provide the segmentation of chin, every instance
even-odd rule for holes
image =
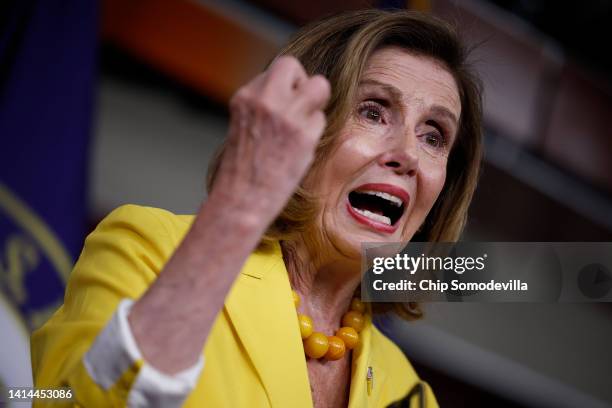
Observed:
[[[408,241],[414,233],[408,234],[402,232],[411,227],[410,225],[406,225],[407,217],[401,221],[393,233],[381,231],[365,223],[357,221],[353,215],[349,214],[346,208],[340,206],[335,208],[336,214],[328,213],[322,217],[322,223],[325,236],[331,249],[346,260],[357,262],[361,263],[362,247],[362,243],[392,243]]]
[[[331,242],[331,245],[346,259],[360,263],[362,254],[362,243],[392,243],[402,241],[402,239],[395,234],[384,236],[378,233],[364,230],[353,226],[354,227],[345,229],[342,233],[338,232],[328,232],[328,236]]]

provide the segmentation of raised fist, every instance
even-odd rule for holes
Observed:
[[[231,117],[228,138],[222,160],[216,175],[211,195],[222,196],[228,203],[262,220],[266,225],[274,219],[283,208],[311,164],[317,144],[325,128],[326,122],[323,110],[330,96],[330,83],[321,75],[309,76],[296,58],[289,56],[281,56],[275,60],[267,70],[239,89],[230,102]]]

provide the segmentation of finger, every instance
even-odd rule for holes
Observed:
[[[260,91],[264,87],[267,75],[268,74],[264,71],[265,72],[261,72],[254,78],[248,83],[248,86],[256,90],[256,91]]]
[[[229,102],[229,107],[231,108],[235,107],[244,101],[252,98],[261,94],[264,84],[266,76],[266,72],[262,72],[255,77],[246,84],[239,88],[232,96]]]
[[[298,96],[295,102],[297,109],[303,110],[306,115],[308,115],[318,110],[323,110],[330,99],[331,91],[331,87],[329,82],[323,75],[315,75],[307,80],[298,90]]]
[[[307,132],[308,135],[315,144],[316,144],[321,137],[326,127],[327,123],[325,114],[320,109],[312,113],[309,119],[309,124]]]
[[[287,97],[291,97],[301,84],[307,80],[307,75],[301,63],[294,56],[279,56],[272,64],[268,70],[263,91],[264,96],[272,96],[277,97],[282,96]]]

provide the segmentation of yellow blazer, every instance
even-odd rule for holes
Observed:
[[[32,335],[31,349],[34,380],[37,387],[71,387],[76,400],[68,405],[91,407],[108,406],[125,406],[130,389],[143,362],[137,362],[109,389],[103,389],[91,379],[82,362],[84,354],[112,316],[122,298],[138,299],[155,279],[189,228],[194,216],[178,216],[163,210],[129,205],[114,210],[87,238],[83,251],[74,268],[67,287],[64,303],[46,324]],[[185,402],[185,407],[313,407],[307,369],[288,277],[278,243],[270,252],[254,252],[248,259],[230,292],[204,347],[205,365],[197,386]],[[361,334],[361,344],[353,352],[349,407],[384,407],[405,395],[419,380],[414,370],[401,351],[368,320]],[[427,407],[438,407],[430,388],[426,385]],[[366,378],[368,367],[372,367],[373,379],[369,392]]]

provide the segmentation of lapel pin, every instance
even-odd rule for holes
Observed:
[[[367,394],[370,395],[371,395],[372,390],[373,386],[373,370],[371,366],[369,366],[367,370],[367,374],[366,378],[367,384]]]

